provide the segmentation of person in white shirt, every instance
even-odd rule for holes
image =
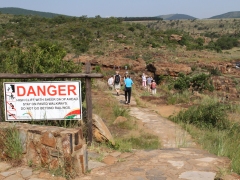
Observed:
[[[113,76],[111,76],[108,80],[108,82],[109,90],[113,90],[114,88],[114,82],[113,84],[114,80]]]
[[[146,87],[146,76],[143,72],[142,79],[142,85],[145,89]]]

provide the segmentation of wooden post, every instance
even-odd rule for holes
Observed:
[[[86,80],[86,98],[87,114],[87,121],[88,135],[87,139],[88,143],[88,145],[91,145],[92,141],[92,105],[91,88],[91,78],[87,77]],[[91,72],[91,66],[90,62],[86,62],[86,74],[90,74]]]
[[[0,121],[1,123],[3,121],[3,117],[1,117],[5,114],[2,112],[3,107],[3,103],[4,101],[2,99],[2,93],[0,93]],[[0,86],[0,90],[1,88],[3,93],[5,92],[3,88],[3,84],[2,86],[3,82],[1,79],[0,84],[1,82]]]

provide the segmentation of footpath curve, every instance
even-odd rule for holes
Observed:
[[[119,162],[112,165],[105,166],[92,169],[90,174],[82,179],[101,180],[150,180],[203,180],[214,180],[216,177],[218,172],[227,168],[230,162],[227,158],[222,157],[218,157],[203,150],[197,147],[187,132],[183,130],[177,125],[167,119],[162,117],[153,111],[146,108],[141,108],[136,106],[136,102],[133,97],[129,106],[131,116],[133,116],[144,123],[144,126],[148,128],[158,135],[162,143],[163,148],[162,149],[146,151],[144,150],[138,150],[124,158],[124,162]],[[118,99],[119,103],[124,104],[124,95],[117,96],[113,95]],[[239,178],[229,175],[225,176],[224,180],[236,180]]]
[[[148,151],[142,150],[135,150],[131,153],[126,153],[114,152],[106,154],[106,158],[120,160],[110,165],[96,161],[99,156],[100,155],[88,150],[89,162],[88,164],[90,172],[83,176],[75,178],[74,180],[215,180],[218,171],[224,171],[229,166],[230,162],[227,158],[219,157],[211,154],[206,151],[199,148],[197,146],[192,140],[188,133],[172,122],[162,117],[153,111],[146,108],[141,108],[136,106],[136,102],[133,97],[130,107],[128,106],[131,115],[142,121],[145,127],[150,129],[154,134],[158,135],[162,143],[162,149],[152,150]],[[27,166],[13,167],[7,162],[0,162],[0,180],[66,180],[66,178],[60,177],[56,177],[50,173],[38,170]],[[240,176],[236,175],[227,175],[222,179],[218,178],[217,180],[240,180]],[[122,105],[124,102],[124,95],[116,96],[114,95]]]

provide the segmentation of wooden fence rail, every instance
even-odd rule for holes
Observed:
[[[88,73],[90,74],[84,73],[63,73],[45,74],[38,74],[40,73],[34,74],[16,74],[0,73],[0,79],[26,79],[37,78],[41,79],[50,78],[102,78],[103,76],[102,74],[96,73]]]

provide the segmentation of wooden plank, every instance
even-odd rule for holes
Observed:
[[[14,74],[4,73],[0,73],[0,79],[26,79],[37,78],[41,79],[48,78],[102,78],[103,76],[102,74],[98,73],[63,73],[45,74],[40,73],[32,74]]]
[[[91,145],[92,141],[92,105],[91,88],[91,78],[86,78],[86,97],[87,113],[87,122],[88,132],[88,136],[87,141],[88,139],[88,145]],[[87,62],[86,65],[86,73],[89,73],[90,75],[91,70],[91,66],[90,62]]]

